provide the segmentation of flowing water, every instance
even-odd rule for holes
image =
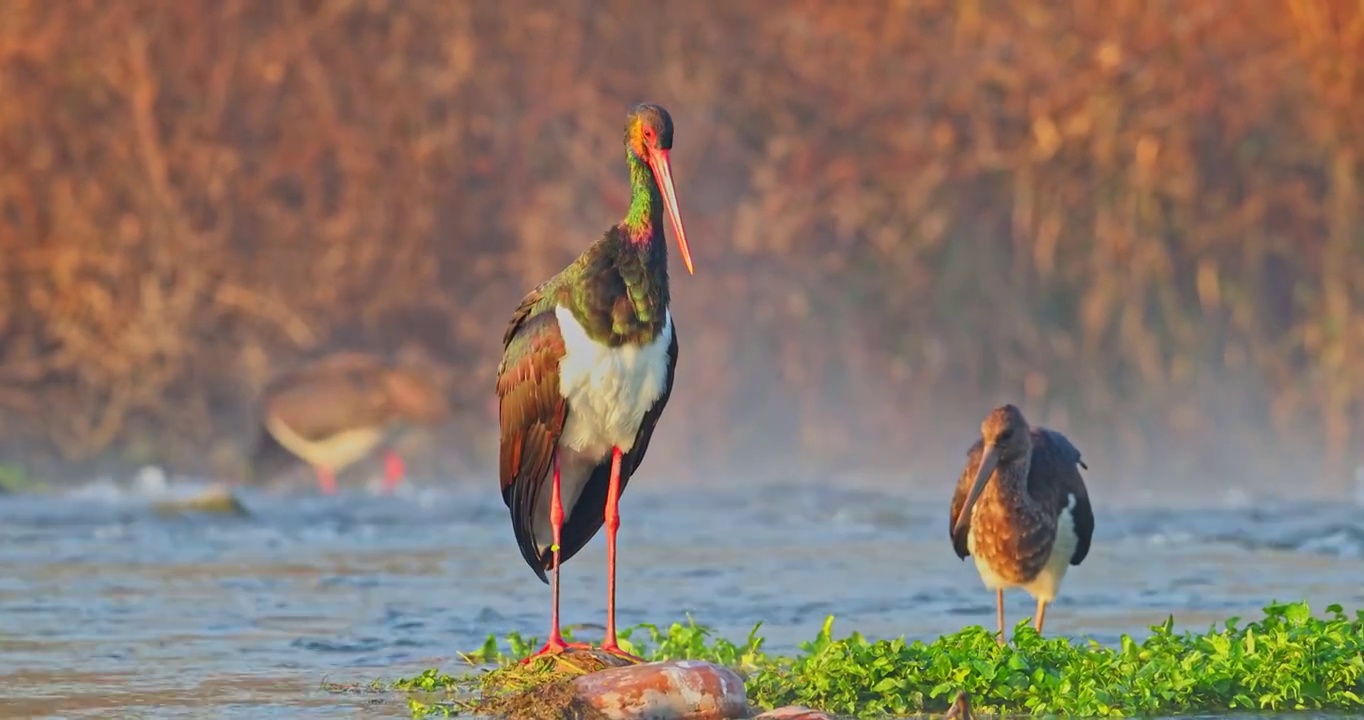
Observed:
[[[158,494],[97,485],[61,496],[0,496],[0,717],[212,717],[216,718],[407,717],[406,706],[394,697],[328,693],[323,682],[360,683],[409,675],[429,666],[456,667],[459,651],[478,647],[489,632],[544,635],[549,593],[520,559],[500,497],[486,486],[408,487],[387,498],[357,490],[331,497],[241,491],[248,516],[163,516],[152,509]],[[982,588],[971,563],[957,560],[946,538],[947,495],[914,498],[883,490],[792,485],[737,489],[670,488],[658,482],[633,485],[622,501],[619,616],[622,623],[669,622],[689,614],[737,641],[760,619],[771,650],[785,651],[814,636],[826,614],[836,614],[835,632],[930,639],[970,624],[993,624],[993,595]],[[1172,612],[1183,629],[1202,629],[1231,615],[1255,616],[1272,599],[1364,607],[1364,529],[1357,506],[1265,503],[1213,509],[1157,510],[1098,508],[1096,544],[1085,564],[1073,570],[1048,618],[1048,630],[1114,642],[1122,632],[1141,636]],[[599,538],[566,566],[563,603],[567,623],[601,623],[604,604],[604,541]],[[1033,611],[1026,594],[1008,596],[1011,625]]]

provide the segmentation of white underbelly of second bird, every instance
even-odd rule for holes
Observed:
[[[279,443],[294,454],[315,466],[338,472],[362,458],[380,444],[384,438],[383,430],[376,428],[358,428],[339,432],[322,439],[308,440],[292,430],[287,424],[273,417],[266,420],[267,427]]]

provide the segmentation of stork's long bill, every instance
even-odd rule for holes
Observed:
[[[670,150],[651,148],[648,153],[647,161],[660,188],[666,210],[672,223],[683,261],[690,274],[694,274],[694,268],[680,213],[671,173]]]
[[[972,509],[998,464],[999,458],[999,448],[995,445],[991,444],[985,446],[980,466],[968,495],[956,522],[953,532],[960,532],[969,522],[971,515]]]

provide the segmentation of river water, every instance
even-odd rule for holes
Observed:
[[[520,560],[500,496],[486,485],[406,486],[387,498],[357,489],[331,497],[248,490],[238,492],[249,516],[166,516],[153,511],[154,502],[196,490],[192,482],[144,492],[99,482],[59,496],[0,496],[0,717],[171,718],[407,717],[406,705],[393,697],[328,693],[323,682],[357,683],[408,676],[428,666],[457,667],[459,651],[477,648],[489,632],[544,636],[549,591]],[[670,488],[660,482],[640,482],[622,500],[619,621],[667,623],[688,614],[737,641],[761,618],[770,651],[790,650],[815,635],[826,613],[838,616],[834,632],[930,639],[969,624],[993,624],[993,596],[982,588],[971,563],[957,560],[946,538],[948,486],[938,494],[917,497],[887,489],[790,485],[742,488]],[[1073,569],[1048,617],[1048,632],[1085,635],[1111,643],[1123,632],[1143,636],[1172,612],[1181,628],[1202,629],[1231,615],[1254,617],[1269,601],[1306,599],[1318,610],[1331,603],[1364,608],[1364,526],[1354,505],[1300,505],[1243,501],[1233,506],[1180,510],[1098,507],[1095,545],[1084,565]],[[601,623],[604,605],[604,540],[598,538],[566,566],[563,602],[566,623]],[[1008,596],[1009,624],[1031,615],[1030,599],[1021,592]]]

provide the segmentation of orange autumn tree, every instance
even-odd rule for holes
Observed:
[[[503,327],[523,288],[561,267],[624,209],[617,126],[634,102],[656,99],[675,111],[679,198],[695,236],[698,273],[675,293],[683,351],[676,392],[650,461],[700,473],[821,472],[860,466],[954,474],[976,418],[997,400],[1019,401],[1036,421],[1065,428],[1116,484],[1191,477],[1271,476],[1301,462],[1340,487],[1352,473],[1360,428],[1364,213],[1361,209],[1361,15],[1358,3],[1333,0],[1066,0],[677,3],[645,13],[623,0],[596,2],[327,0],[187,2],[8,2],[0,15],[0,452],[35,467],[158,461],[197,471],[246,440],[250,398],[274,372],[325,348],[426,343],[459,377],[447,447],[483,471],[496,444],[488,400]]]

